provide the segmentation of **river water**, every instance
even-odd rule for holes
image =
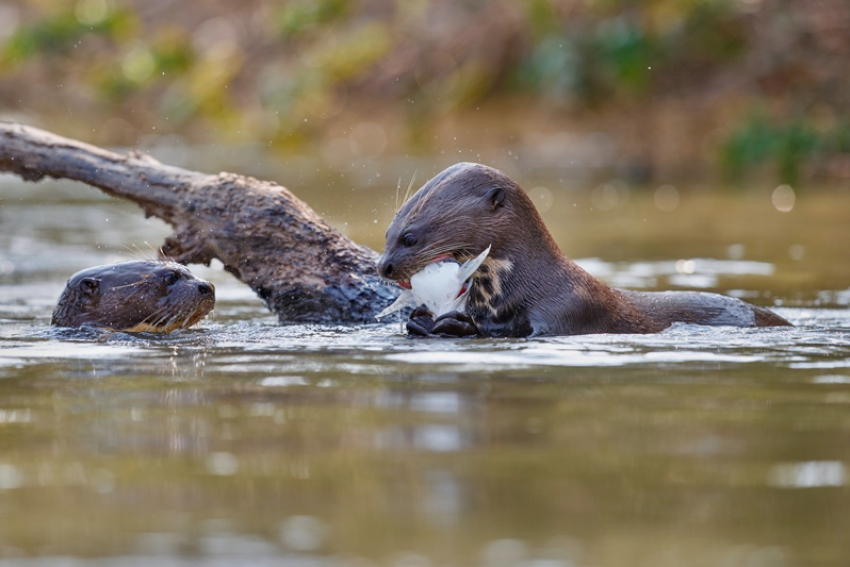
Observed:
[[[777,309],[795,328],[741,329],[677,326],[657,335],[563,337],[520,340],[408,340],[397,322],[357,327],[279,326],[251,291],[215,266],[192,269],[218,286],[215,314],[195,328],[167,336],[57,332],[48,326],[53,304],[71,273],[93,265],[151,256],[169,230],[159,220],[145,220],[135,206],[110,200],[95,190],[69,182],[26,183],[0,176],[0,566],[62,565],[503,566],[839,566],[850,558],[850,192],[789,192],[765,186],[739,192],[708,187],[628,189],[618,184],[585,186],[551,172],[525,172],[511,165],[510,173],[530,191],[563,249],[596,275],[615,285],[640,289],[699,289],[726,293]],[[350,236],[376,249],[415,168],[421,182],[447,164],[402,164],[391,174],[366,167],[328,174],[311,164],[230,163],[223,160],[205,170],[234,169],[282,181]]]

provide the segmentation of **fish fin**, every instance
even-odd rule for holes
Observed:
[[[487,257],[492,247],[488,246],[484,251],[474,258],[464,263],[461,267],[459,274],[461,281],[465,281],[474,274],[477,269],[484,261]]]
[[[376,315],[375,317],[379,319],[398,311],[409,305],[413,305],[415,302],[413,295],[409,290],[404,290],[396,299],[395,301]]]

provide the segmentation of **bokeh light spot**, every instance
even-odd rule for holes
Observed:
[[[774,206],[779,212],[790,212],[795,207],[796,196],[792,187],[788,185],[784,184],[777,187],[773,190],[771,198]]]
[[[125,77],[129,80],[136,83],[142,83],[149,79],[155,70],[156,64],[154,57],[146,47],[140,46],[130,51],[124,58],[122,64],[122,71]]]
[[[92,26],[100,23],[106,18],[109,12],[109,6],[105,0],[79,0],[75,6],[74,15],[80,24]]]
[[[657,188],[654,193],[653,199],[655,204],[658,209],[664,212],[673,212],[679,205],[680,198],[678,189],[672,185],[664,185]]]

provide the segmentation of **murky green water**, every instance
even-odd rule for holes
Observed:
[[[798,325],[792,329],[712,329],[682,326],[654,336],[600,336],[488,341],[412,341],[402,337],[397,323],[367,327],[279,327],[249,290],[214,267],[194,270],[217,283],[219,302],[214,316],[195,329],[169,336],[71,335],[48,330],[50,311],[67,277],[82,267],[145,256],[167,235],[167,227],[86,187],[64,183],[25,184],[0,176],[0,553],[0,565],[41,565],[552,566],[846,566],[850,551],[850,194],[799,194],[792,212],[777,212],[768,188],[740,196],[681,189],[676,210],[661,212],[652,191],[579,190],[575,181],[511,171],[535,195],[562,247],[607,282],[629,287],[717,290],[771,306]],[[277,174],[258,162],[255,169],[286,184],[354,238],[377,248],[395,206],[397,174],[362,169],[320,177],[310,165]],[[418,164],[420,183],[442,166]]]

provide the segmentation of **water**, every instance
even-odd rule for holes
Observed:
[[[192,270],[216,283],[219,300],[215,315],[194,329],[167,336],[61,332],[48,328],[51,309],[68,275],[87,266],[148,256],[169,232],[163,224],[80,185],[53,182],[29,186],[5,176],[0,184],[0,565],[130,565],[439,566],[750,566],[845,565],[850,553],[850,260],[850,194],[801,194],[790,214],[775,210],[768,189],[743,196],[683,190],[677,210],[665,214],[649,192],[580,192],[556,177],[513,174],[537,195],[560,245],[595,274],[616,285],[645,289],[712,289],[774,307],[796,328],[738,329],[677,326],[659,335],[562,337],[514,340],[408,340],[397,322],[361,327],[279,326],[251,291],[214,266]],[[395,203],[395,178],[384,185],[362,172],[324,179],[311,171],[293,174],[292,189],[356,239],[377,248]],[[338,197],[341,187],[359,197],[348,203]]]

